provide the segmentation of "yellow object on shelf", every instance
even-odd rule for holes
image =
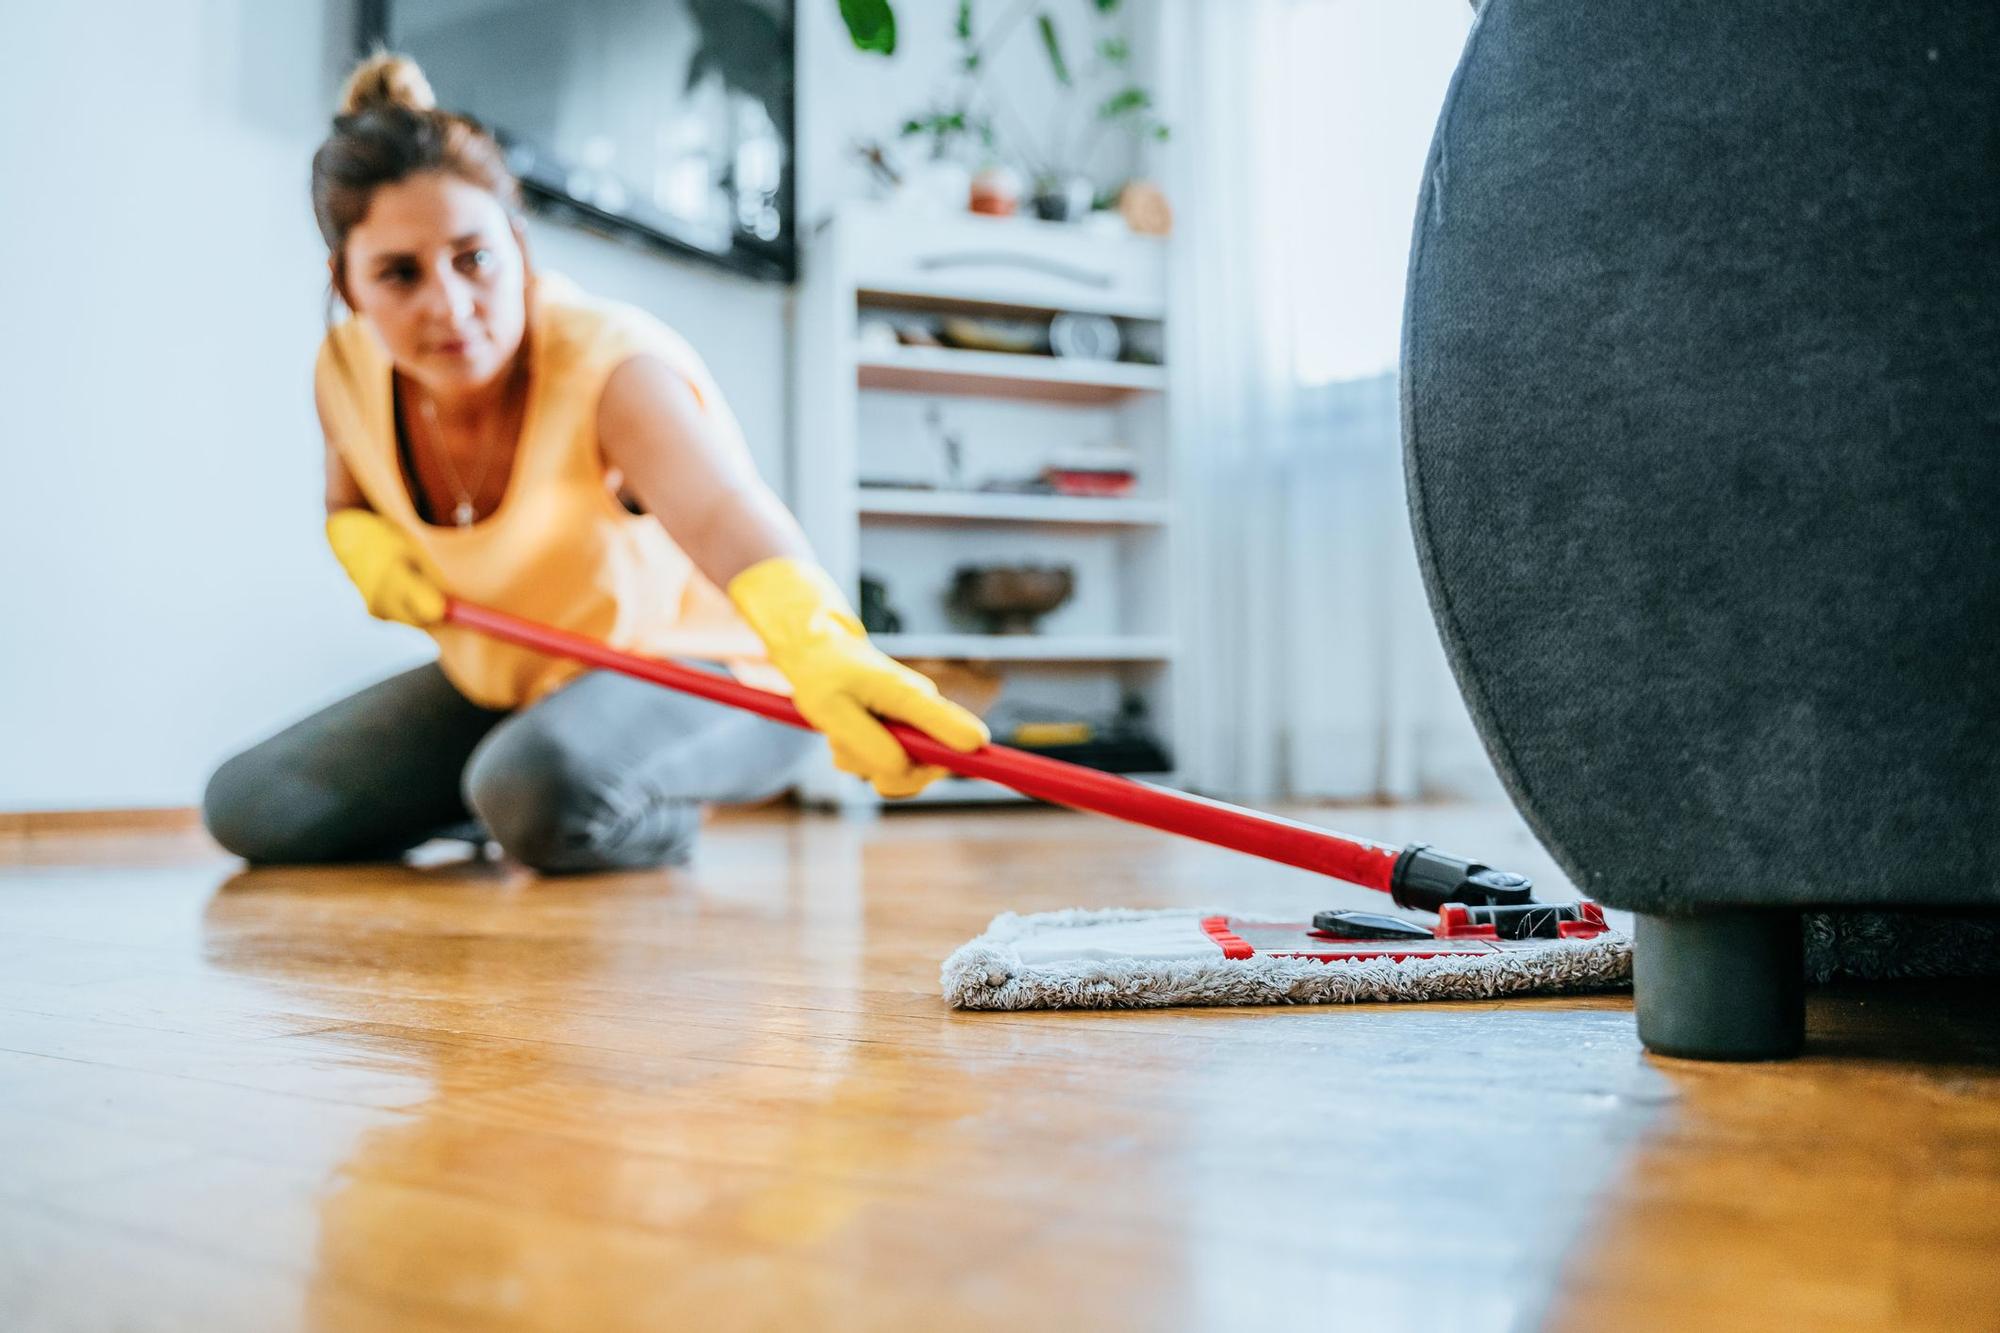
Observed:
[[[1085,743],[1094,738],[1094,729],[1088,722],[1031,722],[1021,724],[1014,729],[1011,740],[1017,745],[1035,747]]]

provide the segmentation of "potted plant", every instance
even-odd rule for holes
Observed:
[[[1098,193],[1086,170],[1106,134],[1126,134],[1144,140],[1165,140],[1170,132],[1156,112],[1150,92],[1131,78],[1129,42],[1111,27],[1122,0],[1092,0],[1099,25],[1086,66],[1073,66],[1057,19],[1040,0],[1017,0],[983,35],[977,28],[974,0],[958,0],[953,29],[958,46],[956,80],[949,96],[932,108],[903,122],[903,137],[928,137],[933,162],[955,160],[970,143],[982,149],[988,171],[1005,161],[997,125],[1003,119],[1009,124],[1008,147],[1033,181],[1033,204],[1038,216],[1057,221],[1078,220],[1094,208]],[[1088,111],[1068,118],[1048,144],[1039,143],[986,78],[994,55],[1031,16],[1052,76],[1068,103]],[[856,49],[892,56],[896,47],[896,14],[889,0],[839,0],[842,15]]]

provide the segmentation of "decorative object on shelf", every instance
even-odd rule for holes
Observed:
[[[975,197],[972,174],[963,162],[976,151],[990,164],[997,152],[992,116],[977,99],[983,74],[984,46],[973,39],[971,0],[961,0],[954,27],[960,48],[956,85],[948,95],[921,113],[906,118],[899,129],[902,139],[928,139],[928,152],[924,165],[889,170],[900,179],[897,197],[910,197],[920,204],[941,203],[960,210],[996,199],[990,188]],[[838,0],[841,15],[855,49],[892,58],[897,45],[895,12],[887,0]],[[928,183],[917,179],[928,173]]]
[[[991,164],[982,169],[972,177],[970,207],[975,213],[1004,217],[1016,215],[1021,201],[1022,183],[1019,174],[1003,164]]]
[[[1043,468],[1041,479],[1052,493],[1071,496],[1096,497],[1122,497],[1130,494],[1136,487],[1136,475],[1131,468],[1052,466]]]
[[[1000,477],[984,480],[977,489],[981,493],[1016,495],[1043,495],[1052,493],[1039,477],[1023,478],[1010,478]]]
[[[1136,364],[1159,365],[1164,364],[1164,325],[1157,320],[1124,321],[1121,330],[1124,360]]]
[[[1134,179],[1126,182],[1118,193],[1116,207],[1130,229],[1135,233],[1165,237],[1172,232],[1173,212],[1164,192],[1154,183],[1141,179]]]
[[[878,194],[887,197],[902,185],[902,174],[892,159],[890,152],[878,139],[858,138],[850,142],[850,153],[866,167]]]
[[[903,658],[904,664],[931,679],[945,698],[982,717],[993,708],[1004,688],[1005,676],[990,664],[943,658]]]
[[[1092,498],[1120,498],[1130,495],[1136,488],[1136,474],[1131,468],[1049,465],[1030,478],[993,478],[981,483],[977,490],[988,493],[1039,495],[1057,495]]]
[[[1101,28],[1093,47],[1094,61],[1081,71],[1073,72],[1052,16],[1045,10],[1036,16],[1043,46],[1062,96],[1092,105],[1087,120],[1081,116],[1064,118],[1084,124],[1059,124],[1056,139],[1043,152],[1026,154],[1036,181],[1034,204],[1038,216],[1050,221],[1077,222],[1090,218],[1096,208],[1096,191],[1088,176],[1089,167],[1106,131],[1127,134],[1142,141],[1163,141],[1169,137],[1169,127],[1156,115],[1150,91],[1130,79],[1130,45],[1122,35]],[[1096,0],[1095,8],[1102,21],[1117,12],[1120,0]]]
[[[928,323],[908,320],[902,320],[895,323],[894,327],[897,343],[908,346],[938,347],[942,345],[935,328]]]
[[[1172,761],[1165,749],[1154,739],[1147,735],[1093,735],[1087,740],[1070,743],[1034,744],[1019,740],[1009,742],[1018,748],[1030,750],[1049,758],[1059,759],[1107,772],[1122,773],[1164,773],[1172,770]]]
[[[1118,359],[1122,344],[1119,327],[1114,319],[1103,315],[1063,312],[1054,316],[1049,323],[1048,339],[1051,350],[1055,356],[1114,362]]]
[[[932,161],[967,158],[976,144],[983,167],[1011,159],[1024,165],[1036,183],[1033,202],[1037,215],[1050,221],[1077,222],[1092,214],[1096,194],[1087,170],[1106,132],[1126,134],[1144,142],[1168,139],[1168,126],[1156,115],[1150,91],[1132,79],[1130,43],[1115,26],[1122,0],[1093,0],[1098,26],[1087,66],[1073,67],[1054,14],[1028,0],[1012,4],[983,35],[976,35],[975,0],[959,0],[955,10],[956,84],[944,98],[902,124],[903,137],[928,136]],[[1059,116],[1053,142],[1037,143],[1025,132],[1003,146],[995,125],[1002,119],[1017,130],[1029,123],[1011,110],[985,79],[994,56],[1032,12],[1059,101],[1068,102],[1073,114]],[[855,48],[891,57],[896,49],[895,13],[888,0],[837,0]],[[967,198],[978,211],[1000,211],[1001,194],[976,194],[968,189]]]
[[[1005,744],[1111,773],[1161,773],[1171,771],[1172,759],[1149,727],[1145,704],[1138,695],[1126,693],[1117,716],[1079,716],[1009,702],[984,715]]]
[[[924,418],[926,424],[938,438],[943,457],[944,473],[944,490],[962,490],[964,486],[964,451],[962,435],[945,427],[942,407],[934,402],[927,405]]]
[[[1030,721],[1017,724],[1011,732],[1011,743],[1017,746],[1046,746],[1084,743],[1092,739],[1096,731],[1091,723],[1083,721]]]
[[[886,586],[881,579],[863,572],[859,578],[859,614],[865,629],[871,634],[892,634],[901,632],[904,623],[901,615],[888,605]]]
[[[949,596],[953,607],[984,620],[987,633],[1020,635],[1038,633],[1037,620],[1064,605],[1074,593],[1075,573],[1070,566],[986,565],[958,567]]]
[[[890,353],[903,341],[899,330],[893,321],[877,316],[864,316],[857,323],[857,346],[865,352],[878,355]]]
[[[1043,495],[1054,494],[1053,489],[1039,476],[1021,478],[990,478],[982,482],[977,489],[982,493],[1017,495]]]
[[[1027,355],[1045,354],[1049,349],[1050,324],[1048,320],[1014,319],[952,315],[943,318],[939,325],[939,338],[945,344],[955,348]]]
[[[1093,210],[1095,188],[1089,178],[1079,175],[1038,177],[1032,203],[1037,217],[1052,222],[1078,222]]]
[[[926,212],[958,212],[969,206],[972,174],[963,164],[948,156],[936,155],[912,161],[893,152],[875,139],[855,139],[850,152],[866,167],[879,197],[900,207]]]

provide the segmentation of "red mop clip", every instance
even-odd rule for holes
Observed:
[[[1445,904],[1438,909],[1438,922],[1434,932],[1438,938],[1529,939],[1589,939],[1610,929],[1599,905],[1587,899],[1568,904],[1480,905]]]
[[[1448,902],[1494,905],[1529,903],[1532,886],[1527,877],[1440,853],[1421,843],[1401,849],[995,744],[963,754],[904,724],[885,720],[884,725],[914,760],[969,777],[991,781],[1040,800],[1123,819],[1392,894],[1400,905],[1433,910]],[[808,730],[812,729],[788,697],[684,666],[625,652],[576,634],[455,599],[447,599],[444,620],[529,649],[615,671]]]

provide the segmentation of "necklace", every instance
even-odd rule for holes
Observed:
[[[486,478],[491,456],[486,440],[482,438],[478,455],[479,469],[472,486],[468,489],[461,481],[448,449],[444,448],[435,406],[427,392],[418,389],[419,406],[424,414],[429,433],[431,450],[443,465],[457,499],[452,515],[453,523],[460,528],[472,527],[478,517],[475,499]]]

